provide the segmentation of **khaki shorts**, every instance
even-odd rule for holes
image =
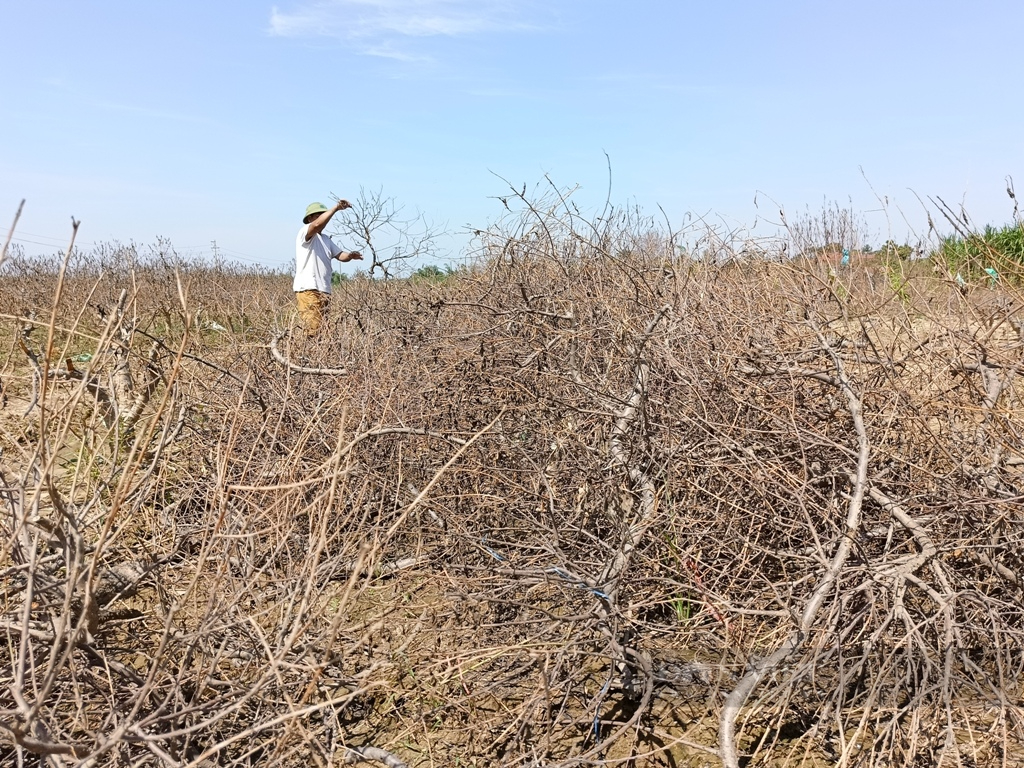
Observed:
[[[308,290],[295,293],[298,306],[298,311],[307,336],[315,336],[321,329],[326,317],[330,301],[330,295],[316,290]]]

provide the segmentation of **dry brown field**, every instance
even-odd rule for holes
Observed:
[[[861,259],[849,271],[766,256],[728,261],[684,255],[668,236],[623,219],[601,226],[539,214],[487,237],[474,264],[442,280],[347,281],[334,291],[327,333],[307,341],[294,326],[289,277],[113,248],[51,264],[9,260],[0,276],[0,763],[13,766],[334,766],[361,761],[392,766],[1018,766],[1024,764],[1024,435],[1022,290],[1013,284],[958,286],[923,262],[888,264]]]

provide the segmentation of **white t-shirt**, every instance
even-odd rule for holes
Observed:
[[[307,242],[305,238],[309,224],[304,224],[299,231],[296,240],[296,268],[292,291],[316,290],[326,293],[331,293],[331,280],[333,272],[332,258],[343,251],[328,237],[320,232]]]

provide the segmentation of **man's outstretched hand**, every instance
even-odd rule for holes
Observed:
[[[362,254],[358,252],[350,252],[346,251],[341,253],[337,257],[339,261],[346,262],[354,260],[362,260],[363,258]]]
[[[335,212],[337,212],[351,208],[352,206],[350,202],[340,198],[337,202],[334,207]]]

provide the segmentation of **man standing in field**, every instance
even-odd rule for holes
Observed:
[[[350,208],[351,204],[345,200],[340,200],[330,209],[320,202],[311,203],[306,209],[302,227],[299,231],[296,240],[296,267],[293,287],[296,297],[299,314],[305,326],[307,337],[315,336],[322,327],[329,304],[333,271],[331,260],[335,258],[342,262],[363,259],[360,253],[341,250],[323,231],[335,213]]]

